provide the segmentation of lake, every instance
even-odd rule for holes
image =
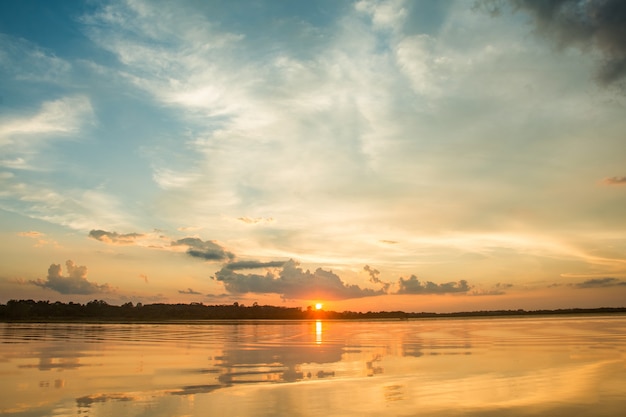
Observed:
[[[622,416],[626,407],[626,315],[604,316],[573,316],[413,320],[405,321],[283,321],[199,322],[168,324],[0,323],[0,415],[17,416],[359,416]]]

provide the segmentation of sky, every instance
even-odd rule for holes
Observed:
[[[325,309],[361,311],[451,311],[626,306],[626,3],[620,0],[314,1],[196,1],[90,0],[57,2],[27,0],[0,3],[0,302],[16,299],[85,302],[96,299],[113,304],[140,303],[268,304],[305,307],[321,301]]]

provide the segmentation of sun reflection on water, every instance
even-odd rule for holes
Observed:
[[[322,322],[321,320],[316,320],[315,326],[316,340],[316,344],[320,345],[321,343],[322,345],[322,335],[323,331]]]

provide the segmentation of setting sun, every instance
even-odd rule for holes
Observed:
[[[321,310],[323,306],[323,304],[321,303],[316,303],[315,305],[315,309],[317,310]]]

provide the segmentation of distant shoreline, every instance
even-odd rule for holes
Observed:
[[[120,306],[110,305],[101,300],[94,300],[85,304],[27,300],[11,300],[5,305],[0,303],[0,322],[59,322],[134,323],[203,322],[273,320],[291,321],[316,320],[395,320],[450,318],[469,318],[590,315],[626,314],[626,307],[578,308],[547,310],[487,310],[444,313],[391,311],[365,312],[315,310],[311,306],[306,309],[294,307],[285,307],[254,304],[248,307],[238,303],[227,305],[205,305],[201,303],[181,304],[137,304],[127,303]]]

